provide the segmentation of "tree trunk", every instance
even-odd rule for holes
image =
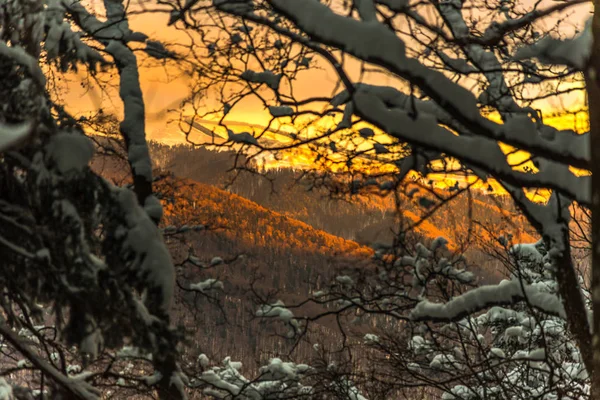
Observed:
[[[587,71],[585,71],[588,100],[591,144],[592,200],[592,256],[591,279],[592,305],[594,313],[592,327],[593,333],[591,349],[580,349],[581,353],[591,351],[593,355],[593,370],[588,372],[591,377],[591,399],[600,400],[600,78],[600,39],[600,11],[593,15],[592,29],[594,40]],[[600,0],[594,0],[594,6],[598,10],[600,6]]]
[[[171,382],[171,378],[178,369],[175,354],[169,353],[165,359],[155,364],[155,368],[164,376],[158,383],[156,388],[159,400],[185,400],[185,396],[176,385]]]
[[[107,41],[105,50],[113,57],[119,73],[119,94],[124,106],[124,117],[120,125],[120,130],[125,142],[128,153],[128,161],[130,165],[133,178],[134,190],[140,206],[144,207],[147,199],[153,195],[152,182],[152,164],[146,139],[145,124],[145,104],[141,88],[138,64],[137,59],[132,49],[120,40],[113,40]],[[178,371],[175,342],[171,342],[169,346],[160,350],[168,354],[153,357],[155,370],[161,373],[162,378],[158,383],[156,388],[159,400],[185,400],[185,394],[174,384],[172,379]],[[116,24],[124,34],[129,31],[129,25],[126,8],[123,0],[104,0],[109,22]],[[160,221],[160,215],[149,215],[157,226]],[[169,324],[169,315],[159,315],[168,327]]]

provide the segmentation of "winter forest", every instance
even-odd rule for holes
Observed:
[[[600,16],[594,15],[594,0],[0,0],[0,400],[201,399],[278,400],[477,400],[600,400],[600,39]]]

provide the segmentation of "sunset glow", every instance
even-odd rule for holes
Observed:
[[[190,81],[186,74],[166,63],[148,60],[139,52],[142,65],[140,70],[142,87],[146,104],[148,139],[171,145],[188,143],[221,145],[227,141],[227,130],[215,123],[221,117],[217,114],[211,116],[210,120],[204,119],[194,122],[215,133],[212,137],[193,127],[187,138],[182,131],[187,129],[186,123],[179,124],[180,115],[184,121],[191,119],[193,109],[181,109],[181,101],[189,95]],[[322,117],[317,119],[299,118],[292,124],[288,117],[272,120],[268,111],[256,97],[247,97],[226,116],[225,123],[234,133],[250,132],[257,136],[261,134],[259,141],[270,149],[293,144],[292,134],[304,140],[334,128],[341,118]],[[76,114],[86,115],[102,108],[117,115],[122,114],[116,91],[110,89],[100,92],[93,82],[80,73],[70,82],[62,82],[63,95],[70,110]],[[580,90],[536,102],[536,107],[545,115],[544,122],[559,129],[572,129],[581,133],[588,129],[587,114],[583,108],[585,101]],[[339,84],[332,68],[321,60],[317,60],[317,67],[303,72],[295,86],[296,96],[304,98],[335,90]],[[142,13],[131,18],[131,27],[154,38],[183,47],[189,42],[189,37],[181,31],[164,25],[165,15],[161,13]],[[283,167],[304,168],[313,168],[316,154],[306,147],[289,150],[282,150],[277,157],[267,152],[258,157],[259,164],[266,169]],[[436,187],[443,188],[455,185],[471,185],[482,190],[492,189],[493,193],[502,193],[501,187],[493,181],[483,183],[473,176],[461,176],[450,174],[441,174],[434,171],[424,179],[433,180]],[[375,72],[362,72],[364,66],[349,56],[345,62],[346,72],[355,80],[360,76],[363,82],[400,87],[400,83],[391,76]],[[372,126],[360,124],[354,128],[369,127],[377,134],[370,140],[360,139],[352,144],[341,142],[339,146],[342,150],[365,151],[372,148],[372,142],[389,143],[389,136]],[[352,167],[374,172],[392,172],[398,169],[394,166],[376,161],[358,158]],[[535,168],[524,152],[512,152],[511,146],[502,146],[510,163],[521,168]],[[343,160],[343,155],[329,154],[331,162],[321,165],[334,171],[347,171],[346,167],[335,162]],[[220,106],[217,100],[209,95],[205,99],[202,112],[209,111]],[[98,77],[107,82],[114,82],[115,77],[101,72]],[[587,12],[584,6],[577,14],[584,18]],[[493,114],[488,117],[498,123],[499,117]],[[343,131],[337,137],[346,137],[347,133]],[[270,122],[270,129],[262,132]],[[80,86],[81,80],[88,83]],[[387,157],[379,156],[382,161]],[[417,174],[411,173],[410,179]]]

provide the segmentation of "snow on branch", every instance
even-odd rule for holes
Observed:
[[[232,142],[245,144],[258,145],[258,140],[251,134],[247,132],[235,133],[232,131],[228,129],[228,140]]]
[[[44,45],[49,60],[60,58],[62,69],[67,65],[61,62],[66,60],[68,64],[72,64],[73,60],[86,63],[94,70],[96,63],[105,64],[107,63],[100,53],[81,40],[82,31],[73,31],[71,21],[64,20],[67,13],[80,27],[83,23],[87,29],[83,29],[88,33],[93,32],[96,36],[90,35],[96,37],[104,23],[99,21],[94,17],[76,0],[53,0],[48,2],[48,6],[45,10],[44,26],[46,33],[44,41]]]
[[[0,123],[0,152],[6,151],[24,139],[32,132],[33,128],[33,121],[27,121],[19,124],[14,124]]]
[[[360,17],[363,21],[377,21],[376,7],[375,6],[373,0],[354,0],[354,6],[357,10]]]
[[[433,102],[414,98],[390,86],[381,86],[362,83],[358,83],[353,87],[357,90],[363,90],[372,93],[376,93],[379,98],[385,103],[388,108],[397,108],[408,111],[414,111],[418,114],[424,113],[433,116],[440,122],[447,125],[453,125],[453,120],[447,112]],[[342,91],[333,97],[330,102],[331,106],[338,107],[351,101],[351,96],[347,89]]]
[[[443,73],[429,69],[418,61],[407,57],[405,53],[405,43],[393,32],[377,21],[364,22],[336,14],[326,5],[314,0],[299,2],[292,0],[274,0],[270,2],[276,10],[290,19],[315,41],[337,47],[362,60],[380,66],[410,82],[416,83],[423,92],[455,117],[457,121],[476,134],[519,147],[547,158],[571,164],[576,167],[588,168],[590,159],[587,135],[558,135],[549,141],[538,134],[536,126],[531,121],[525,124],[522,120],[518,126],[507,127],[493,122],[482,116],[477,105],[477,100],[472,92],[447,78]]]
[[[467,292],[445,303],[433,303],[427,300],[420,301],[411,313],[412,321],[441,321],[448,322],[457,321],[467,316],[493,306],[513,304],[518,302],[525,301],[541,311],[566,319],[566,313],[561,300],[555,295],[539,291],[536,286],[524,284],[518,280],[504,280],[500,284],[482,286]]]
[[[241,74],[241,78],[248,82],[257,83],[263,83],[270,87],[273,90],[277,91],[279,87],[281,78],[281,74],[275,74],[270,71],[257,72],[250,70],[246,70]]]
[[[271,358],[268,364],[259,368],[260,377],[252,381],[240,374],[242,363],[231,361],[230,357],[226,357],[222,362],[222,366],[215,366],[209,369],[210,360],[202,353],[197,361],[205,369],[200,378],[200,382],[209,385],[202,391],[207,395],[219,399],[225,399],[232,398],[248,400],[300,398],[311,398],[312,387],[303,385],[301,381],[304,376],[312,370],[310,366],[303,364],[296,364],[292,362],[285,362],[278,358]]]
[[[29,72],[39,86],[40,87],[45,87],[46,81],[45,76],[36,59],[25,51],[21,46],[15,46],[9,47],[4,41],[0,41],[0,55],[4,56],[13,60],[17,63],[27,68]]]
[[[591,178],[587,176],[578,177],[570,170],[569,166],[555,161],[546,161],[544,169],[532,174],[516,170],[509,164],[506,156],[496,141],[480,136],[458,136],[438,123],[431,115],[425,114],[412,118],[407,111],[400,109],[389,109],[378,91],[360,87],[354,93],[355,112],[361,117],[398,139],[429,149],[438,151],[457,158],[470,166],[478,167],[498,178],[522,187],[544,187],[556,189],[585,204],[590,204],[591,199],[590,190],[588,183]],[[519,131],[518,118],[511,119],[510,128]],[[423,136],[422,132],[429,132]]]
[[[300,329],[300,325],[299,321],[295,318],[293,312],[287,308],[283,302],[279,300],[273,304],[262,304],[256,312],[256,317],[273,318],[278,318],[289,326],[288,337],[292,338],[299,333]]]
[[[146,36],[130,30],[127,15],[123,2],[119,0],[108,0],[104,1],[107,17],[106,23],[100,21],[75,0],[63,0],[63,4],[81,29],[91,36],[105,45],[105,49],[113,58],[119,72],[120,79],[119,94],[124,106],[124,118],[120,126],[121,133],[124,137],[128,153],[128,160],[133,173],[135,191],[140,204],[145,205],[148,197],[152,195],[152,165],[146,140],[145,125],[145,108],[142,93],[136,56],[125,42],[129,40],[144,41]],[[153,201],[152,208],[153,216],[163,215],[156,207],[160,205]]]
[[[286,106],[269,106],[268,108],[271,115],[274,117],[292,116],[294,114],[294,110],[290,107]]]
[[[189,289],[195,291],[202,293],[212,290],[223,290],[224,286],[222,282],[214,278],[210,278],[203,281],[196,283],[190,285]]]
[[[94,146],[89,138],[81,134],[75,133],[59,132],[51,138],[46,148],[47,152],[47,157],[56,167],[61,174],[77,173],[87,166],[94,154]]]
[[[515,60],[522,60],[530,58],[536,58],[541,62],[546,64],[563,65],[574,68],[580,71],[584,69],[590,56],[593,42],[593,36],[591,26],[592,18],[589,18],[585,25],[584,30],[578,35],[572,39],[562,40],[557,39],[547,36],[535,44],[523,47],[517,50],[513,58]]]
[[[125,188],[114,188],[114,196],[125,215],[126,226],[122,226],[125,231],[124,249],[134,256],[134,269],[142,279],[146,280],[151,288],[157,291],[158,298],[149,300],[153,302],[149,308],[152,313],[162,313],[167,314],[171,304],[174,288],[174,269],[169,252],[158,229],[144,210],[138,203],[133,192]]]
[[[119,93],[124,105],[125,117],[121,124],[121,131],[127,144],[128,150],[128,159],[135,176],[143,178],[149,182],[152,180],[152,167],[145,137],[145,114],[144,105],[140,83],[136,57],[131,50],[121,43],[116,41],[112,41],[107,45],[106,49],[114,58],[120,73],[120,88]]]
[[[126,18],[122,18],[123,14],[123,6],[119,0],[112,0],[104,1],[105,7],[107,7],[107,14],[108,20],[105,22],[99,20],[85,8],[79,0],[61,0],[60,7],[64,7],[69,14],[74,18],[77,25],[96,40],[103,41],[115,40],[134,41],[143,41],[145,35],[131,31],[128,25]]]
[[[523,110],[515,101],[509,89],[503,74],[502,64],[496,54],[492,51],[478,44],[468,44],[462,48],[466,56],[465,63],[468,59],[474,66],[474,69],[481,72],[488,82],[488,85],[480,96],[479,101],[484,105],[488,105],[492,98],[498,107],[499,112],[505,117],[511,114],[527,114],[531,110]],[[460,8],[448,5],[440,5],[439,10],[442,15],[449,25],[454,36],[458,39],[463,39],[470,36],[470,32]]]
[[[48,377],[76,398],[84,400],[95,400],[99,399],[99,391],[83,379],[71,378],[64,375],[46,361],[38,356],[35,352],[20,339],[17,334],[10,329],[6,324],[0,321],[0,335],[20,352],[33,365],[41,370]]]

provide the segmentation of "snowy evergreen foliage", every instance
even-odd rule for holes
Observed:
[[[78,22],[99,23],[79,2],[63,1],[8,0],[0,2],[0,59],[2,104],[0,118],[3,153],[0,159],[0,253],[4,262],[0,273],[0,283],[3,293],[0,334],[27,359],[20,368],[30,365],[45,376],[53,398],[65,395],[88,399],[96,399],[100,392],[89,385],[90,371],[71,377],[59,367],[66,359],[80,360],[85,368],[106,350],[117,349],[129,342],[152,354],[154,366],[167,380],[167,386],[180,386],[174,360],[179,334],[170,326],[169,314],[174,288],[174,268],[160,231],[131,189],[115,187],[91,171],[88,165],[94,153],[94,146],[77,122],[51,100],[45,90],[42,70],[38,63],[43,54],[48,61],[55,61],[61,70],[84,64],[93,71],[97,62],[106,63],[98,52],[81,41],[82,32],[73,30],[73,24]],[[45,331],[33,327],[49,319],[55,324],[47,329],[54,331],[69,350],[67,354]],[[14,333],[13,329],[30,329],[41,352],[24,341],[25,336]],[[147,203],[153,216],[160,216],[160,205],[156,201]],[[43,355],[50,350],[62,355],[48,359]],[[101,28],[94,39],[105,44]],[[39,373],[33,380],[39,382]]]
[[[443,395],[443,400],[460,399],[583,399],[589,392],[589,379],[578,348],[567,328],[565,319],[545,312],[524,298],[523,301],[489,306],[482,312],[477,312],[459,320],[440,327],[423,330],[424,334],[413,336],[411,350],[416,358],[411,367],[417,376],[434,374],[458,382]],[[554,268],[542,243],[514,245],[510,250],[515,262],[511,278],[524,286],[529,285],[544,293],[557,295],[557,284]],[[471,293],[482,290],[476,287]],[[487,304],[495,303],[493,298]]]

